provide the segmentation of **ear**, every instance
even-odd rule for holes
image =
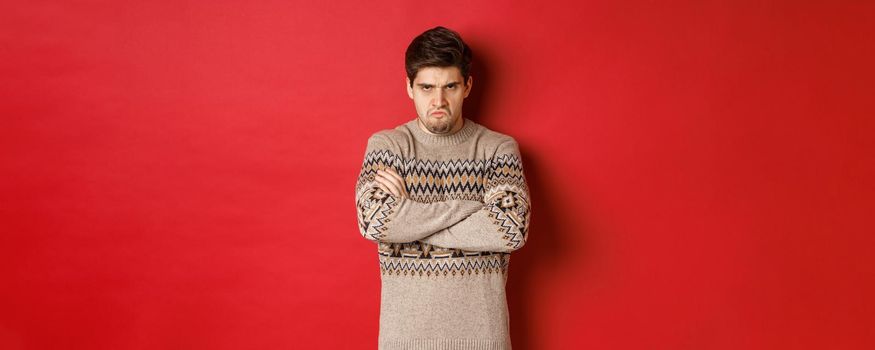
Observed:
[[[409,77],[407,77],[405,78],[406,84],[406,88],[408,96],[412,99],[413,99],[413,91]]]
[[[467,98],[471,91],[473,83],[473,76],[469,74],[467,82],[465,84],[466,87],[465,88],[464,98]]]

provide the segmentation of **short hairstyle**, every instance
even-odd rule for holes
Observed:
[[[418,71],[425,67],[458,67],[464,80],[463,85],[468,79],[472,56],[472,51],[457,32],[441,26],[437,26],[424,32],[415,38],[409,45],[405,54],[405,63],[406,73],[412,86]]]

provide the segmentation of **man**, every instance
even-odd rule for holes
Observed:
[[[382,281],[379,338],[379,349],[510,349],[509,318],[505,291],[510,253],[525,245],[530,215],[528,186],[525,181],[517,143],[512,137],[488,129],[462,116],[462,103],[471,91],[473,79],[469,74],[472,52],[456,32],[438,26],[417,36],[407,48],[405,62],[407,74],[406,89],[415,106],[417,118],[395,128],[378,131],[369,138],[364,160],[356,186],[356,197],[360,234],[377,244]]]

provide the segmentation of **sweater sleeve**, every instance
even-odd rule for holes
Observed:
[[[403,176],[403,160],[387,136],[376,133],[369,138],[365,155],[356,186],[356,201],[359,231],[363,238],[376,242],[398,243],[413,242],[433,234],[454,224],[480,210],[483,206],[482,202],[470,200],[453,200],[429,203],[418,202],[405,197],[398,197],[388,192],[382,191],[375,180],[377,170],[393,168]]]
[[[528,188],[523,172],[522,162],[516,141],[511,139],[502,143],[490,163],[488,177],[484,195],[485,205],[481,205],[481,209],[464,219],[421,240],[423,242],[442,247],[477,251],[510,252],[520,249],[526,242],[528,237],[528,225],[530,221],[530,205]]]

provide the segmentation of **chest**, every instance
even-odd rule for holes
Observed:
[[[450,199],[459,199],[478,200],[482,199],[485,187],[490,171],[490,162],[486,160],[455,159],[439,160],[419,159],[413,158],[403,160],[402,173],[408,192],[412,199],[424,202],[440,201]]]

